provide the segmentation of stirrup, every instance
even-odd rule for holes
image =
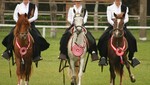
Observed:
[[[133,58],[131,62],[131,65],[133,68],[141,63],[140,62],[138,59],[134,58]]]
[[[2,57],[7,60],[11,59],[10,58],[10,54],[6,51],[4,53],[3,51]]]
[[[96,53],[92,53],[92,56],[91,54],[92,61],[94,61],[99,60],[98,55]]]
[[[99,66],[107,66],[108,65],[105,57],[102,57],[99,62]]]

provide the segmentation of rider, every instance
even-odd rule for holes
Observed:
[[[43,38],[38,30],[35,26],[35,22],[34,22],[38,17],[38,10],[36,5],[29,2],[31,1],[27,0],[23,0],[23,2],[19,4],[18,3],[14,11],[13,18],[16,23],[18,20],[18,13],[21,14],[26,14],[24,13],[28,14],[28,21],[30,22],[32,30],[31,28],[30,33],[34,39],[34,40],[33,55],[34,53],[33,61],[36,62],[40,60],[42,60],[40,53],[41,55],[41,51],[45,50],[50,47],[49,46],[50,44]],[[8,60],[9,60],[12,55],[13,57],[13,51],[12,53],[13,47],[13,40],[14,36],[13,33],[15,26],[11,31],[4,39],[2,42],[3,45],[7,48],[3,54],[2,53],[2,57]]]
[[[100,38],[98,43],[98,47],[99,53],[101,57],[99,63],[99,65],[107,65],[107,47],[108,41],[111,35],[111,33],[110,33],[113,28],[114,23],[113,19],[115,18],[114,15],[114,13],[118,15],[124,13],[125,13],[124,24],[125,22],[124,28],[125,32],[125,36],[128,42],[129,52],[128,56],[130,61],[131,61],[131,65],[134,67],[140,63],[134,56],[134,52],[137,52],[137,45],[135,37],[132,35],[126,27],[126,23],[129,21],[128,14],[128,7],[123,4],[122,4],[121,0],[115,0],[113,4],[107,7],[107,19],[110,25],[103,34]]]
[[[84,21],[84,25],[87,21],[88,13],[86,9],[82,7],[82,3],[81,5],[82,0],[73,0],[73,1],[75,5],[69,9],[68,16],[68,22],[72,25],[67,29],[66,30],[62,37],[60,41],[60,52],[59,59],[66,60],[64,59],[68,58],[67,48],[67,44],[71,35],[72,34],[68,31],[74,26],[74,17],[76,13],[82,14],[83,18],[84,18],[83,23]],[[97,51],[97,49],[95,39],[89,31],[88,31],[86,35],[87,38],[89,43],[89,47],[88,51],[91,55],[92,61],[97,60],[98,60]]]

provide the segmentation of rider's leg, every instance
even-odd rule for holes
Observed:
[[[13,28],[12,29],[8,35],[3,39],[2,43],[6,48],[7,49],[3,52],[2,57],[8,60],[10,59],[10,58],[13,54],[12,49],[13,51],[13,42],[14,36],[13,32],[15,27]]]
[[[34,42],[33,49],[33,60],[32,58],[33,62],[37,62],[41,60],[43,60],[41,56],[40,45],[38,43]]]
[[[59,59],[65,60],[66,59],[68,54],[67,50],[67,46],[69,39],[71,35],[71,33],[67,31],[63,34],[63,35],[60,41],[60,52]]]
[[[86,36],[87,38],[89,43],[89,47],[88,51],[91,55],[92,61],[98,60],[99,59],[97,53],[96,40],[95,39],[89,31],[88,30]]]
[[[125,36],[128,42],[129,53],[128,57],[131,62],[131,65],[134,67],[139,64],[140,64],[139,60],[134,57],[134,53],[137,52],[137,43],[135,37],[129,32],[131,31],[129,31],[125,28],[124,27],[125,31]]]
[[[59,51],[60,49],[60,54],[58,59],[66,60],[64,59],[66,59],[68,55],[68,51],[67,46],[69,39],[71,35],[72,34],[68,31],[75,25],[72,24],[69,28],[65,30],[65,32],[62,36],[60,42],[60,46]]]
[[[34,27],[32,27],[31,31],[30,29],[30,34],[31,34],[34,40],[33,51],[33,57],[34,55],[33,60],[35,62],[42,60],[41,54],[41,50],[42,51],[48,48],[49,47],[49,43],[46,42],[46,41],[41,35],[38,30]]]
[[[100,38],[98,42],[98,47],[97,45],[99,52],[99,53],[101,57],[99,63],[99,65],[107,65],[107,56],[108,46],[107,48],[109,38],[110,38],[111,33],[109,32],[112,30],[112,26],[109,26],[105,31]]]

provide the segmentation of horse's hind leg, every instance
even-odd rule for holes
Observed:
[[[125,64],[128,71],[131,82],[133,82],[133,84],[136,80],[134,76],[131,72],[129,63],[126,61]]]

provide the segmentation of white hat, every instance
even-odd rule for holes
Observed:
[[[81,0],[72,0],[75,1],[83,1]]]

